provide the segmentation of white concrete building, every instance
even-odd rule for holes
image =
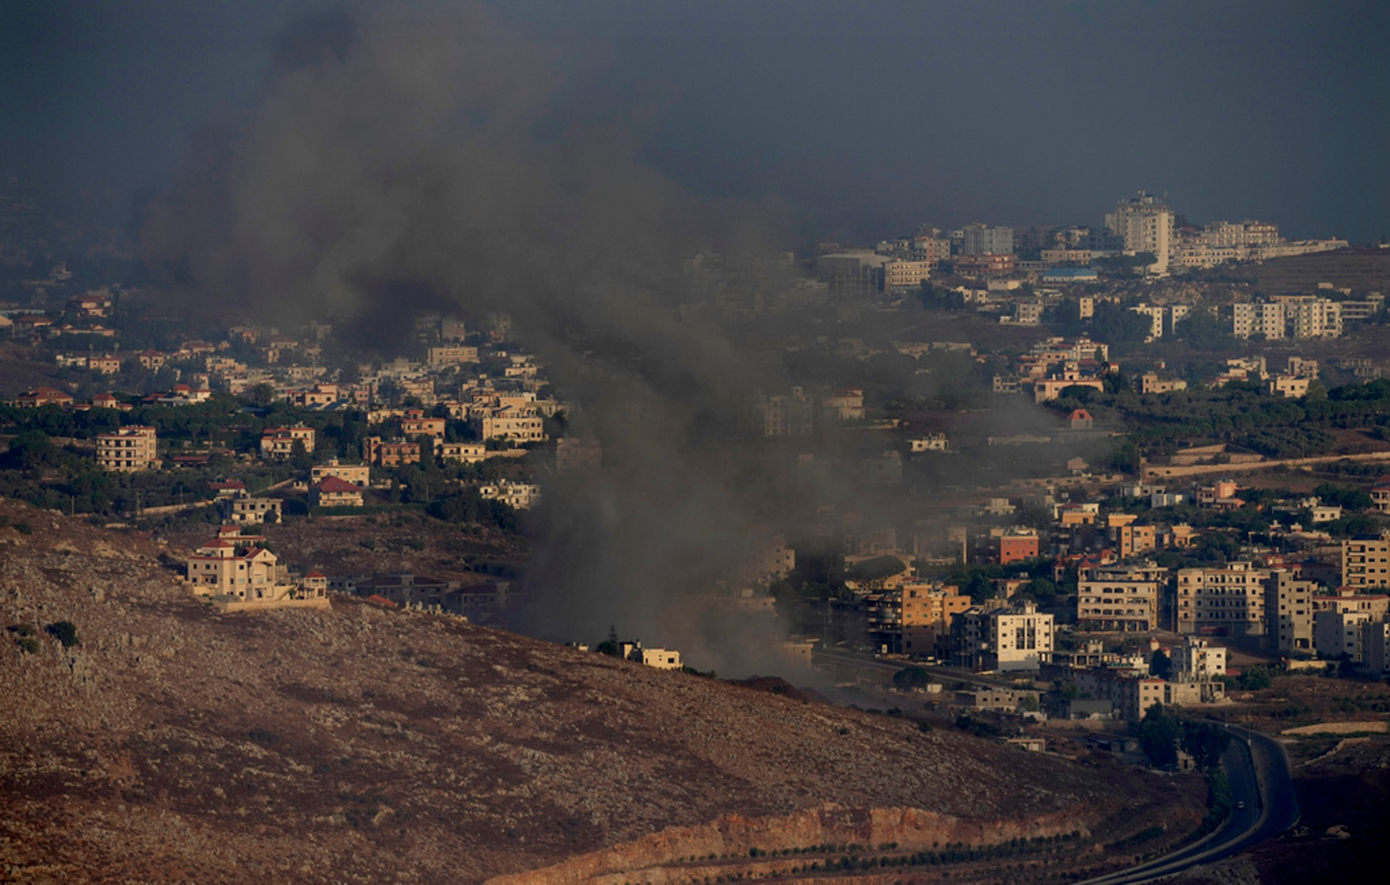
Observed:
[[[1166,204],[1156,197],[1141,190],[1135,197],[1118,202],[1115,211],[1106,215],[1105,220],[1107,228],[1118,236],[1123,238],[1125,251],[1131,253],[1152,253],[1157,262],[1149,268],[1152,273],[1165,273],[1169,270],[1174,233],[1174,214]]]

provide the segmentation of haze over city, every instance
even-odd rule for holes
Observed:
[[[929,2],[813,3],[522,2],[486,4],[499,24],[548,49],[560,82],[541,127],[615,121],[640,141],[639,159],[701,196],[781,200],[796,214],[803,234],[869,241],[907,232],[925,220],[946,228],[977,220],[1008,225],[1094,223],[1117,196],[1140,189],[1167,194],[1195,223],[1251,217],[1280,223],[1291,236],[1373,241],[1386,234],[1390,189],[1381,154],[1390,137],[1390,113],[1376,97],[1390,82],[1384,47],[1390,13],[1382,3],[1196,2],[1134,3]],[[100,4],[60,2],[7,4],[1,12],[0,168],[47,186],[75,207],[82,191],[107,191],[106,211],[124,222],[132,196],[163,192],[198,153],[199,135],[242,118],[283,61],[387,4],[325,2],[189,4],[164,0]]]
[[[753,882],[993,885],[1361,881],[1390,837],[1390,200],[1385,165],[1390,7],[1379,3],[1134,2],[375,0],[19,2],[0,5],[0,876],[25,882],[586,885]]]

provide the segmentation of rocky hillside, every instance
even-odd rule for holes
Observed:
[[[398,612],[336,597],[331,610],[218,615],[185,592],[157,544],[0,499],[0,785],[0,879],[30,882],[469,882],[549,867],[553,881],[581,881],[695,854],[747,853],[754,838],[766,849],[855,836],[981,843],[1075,832],[1111,839],[1152,823],[1161,808],[1189,823],[1201,814],[1176,783],[1030,754],[943,728],[922,732],[910,722],[786,698],[681,673],[662,672],[440,617]]]

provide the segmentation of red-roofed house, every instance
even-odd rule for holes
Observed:
[[[291,582],[286,568],[270,550],[252,544],[255,539],[219,533],[218,537],[203,544],[188,557],[186,577],[196,595],[211,596],[223,611],[292,606],[327,608],[326,579],[321,585],[307,586]]]
[[[12,403],[18,407],[31,407],[36,408],[48,405],[56,405],[69,408],[73,403],[73,397],[61,391],[51,387],[43,386],[19,395]]]
[[[363,507],[363,495],[361,487],[335,476],[330,476],[310,488],[310,505],[322,507]]]
[[[247,495],[248,491],[245,483],[238,480],[227,480],[225,481],[215,481],[208,484],[209,488],[214,491],[217,497],[242,497]]]
[[[1067,418],[1069,430],[1089,430],[1093,429],[1093,417],[1086,409],[1076,409]]]
[[[328,579],[326,575],[316,569],[302,577],[301,584],[306,590],[319,596],[326,596],[328,591]]]

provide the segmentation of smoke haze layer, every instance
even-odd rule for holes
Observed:
[[[738,651],[751,645],[728,616],[691,613],[684,605],[731,573],[753,549],[753,526],[787,490],[759,458],[734,445],[734,417],[750,388],[781,381],[767,362],[737,348],[714,328],[681,321],[674,309],[683,297],[676,263],[700,250],[762,250],[776,236],[778,213],[766,207],[700,202],[634,159],[640,141],[622,121],[555,132],[548,126],[561,85],[554,52],[501,29],[476,2],[422,2],[356,12],[296,29],[286,38],[257,109],[245,124],[209,143],[200,163],[170,197],[153,208],[142,236],[146,257],[171,272],[184,309],[238,314],[289,323],[332,317],[370,343],[416,310],[445,309],[476,320],[494,311],[511,315],[516,340],[543,356],[557,381],[579,390],[583,411],[576,428],[602,439],[610,470],[557,483],[538,517],[538,540],[526,583],[533,600],[521,628],[548,638],[596,640],[612,625],[652,643],[684,647],[695,662],[744,673],[757,665]]]

